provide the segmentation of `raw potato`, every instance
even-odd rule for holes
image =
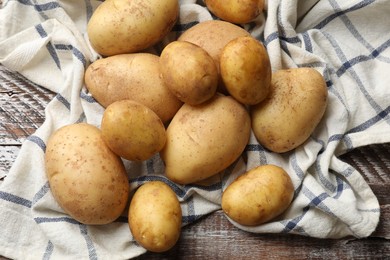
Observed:
[[[197,106],[192,106],[185,103],[172,120],[167,129],[167,142],[160,154],[165,164],[165,171],[168,178],[177,183],[182,184],[194,183],[203,180],[216,174],[225,169],[235,161],[242,153],[249,140],[251,128],[249,114],[245,107],[233,98],[229,96],[215,95],[212,99]]]
[[[46,147],[45,160],[46,173],[49,181],[51,191],[54,197],[63,210],[76,220],[84,224],[99,225],[110,223],[117,219],[124,210],[127,204],[129,192],[128,178],[123,163],[120,158],[116,155],[107,147],[102,138],[100,130],[94,126],[85,123],[66,125],[55,131],[49,139]]]
[[[152,109],[161,119],[165,123],[173,117],[182,104],[180,100],[169,91],[160,75],[159,60],[159,56],[147,53],[134,53],[132,54],[125,54],[117,55],[97,60],[88,67],[85,74],[85,83],[87,88],[93,97],[104,107],[106,107],[117,100],[130,99],[136,101]]]
[[[247,23],[253,20],[263,11],[264,7],[264,0],[205,0],[205,3],[208,9],[215,15],[221,19],[228,22],[239,24]]]
[[[259,143],[268,149],[274,152],[281,153],[293,150],[307,140],[314,130],[324,115],[327,105],[327,100],[328,94],[325,80],[319,72],[312,68],[294,68],[275,72],[272,77],[271,91],[267,99],[252,108],[251,114],[253,131]]]
[[[142,161],[150,158],[161,150],[165,144],[166,138],[165,128],[160,118],[149,108],[137,102],[130,100],[121,100],[113,103],[107,107],[103,115],[101,125],[102,137],[113,152],[125,159],[135,161]]]
[[[173,247],[180,237],[182,220],[182,213],[179,201],[176,195],[168,185],[160,181],[152,181],[144,184],[138,188],[131,200],[128,217],[129,226],[135,240],[146,249],[153,252],[161,252],[166,251]]]
[[[216,65],[219,73],[220,57],[223,49],[227,43],[236,38],[242,36],[250,36],[250,33],[241,27],[237,25],[225,21],[217,20],[212,20],[199,23],[187,30],[177,39],[180,41],[185,41],[190,42],[199,46],[208,52],[213,59]],[[219,86],[218,91],[226,94],[226,90],[224,86],[221,78],[219,78]]]
[[[167,0],[163,1],[157,0],[134,0],[130,1],[124,0],[107,0],[100,4],[93,14],[88,23],[87,31],[92,47],[99,53],[104,56],[110,56],[118,54],[139,52],[152,46],[163,39],[171,30],[177,20],[179,12],[179,5],[178,0]]]
[[[179,41],[173,41],[164,48],[160,56],[160,69],[165,83],[172,93],[180,100],[191,105],[196,105],[204,102],[214,96],[217,90],[219,74],[213,59],[205,50],[198,46],[189,42]]]
[[[222,198],[222,209],[229,218],[242,225],[249,226],[259,225],[276,217],[286,210],[289,206],[293,198],[294,192],[294,188],[291,180],[286,171],[279,167],[274,165],[261,165],[247,172],[239,177],[229,185],[223,193]]]
[[[263,44],[251,36],[246,36],[244,37],[238,37],[227,44],[223,49],[220,60],[220,73],[225,86],[230,95],[231,95],[240,102],[247,105],[254,105],[259,103],[265,99],[269,93],[272,72],[268,54]]]

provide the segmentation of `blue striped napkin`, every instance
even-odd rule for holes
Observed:
[[[349,165],[341,161],[338,156],[359,146],[390,141],[390,90],[388,86],[390,78],[390,19],[386,19],[390,11],[390,3],[385,0],[342,1],[330,0],[273,0],[268,3],[266,12],[253,22],[242,26],[265,45],[269,53],[273,70],[296,67],[311,67],[317,69],[325,78],[329,92],[329,104],[323,120],[305,144],[291,152],[283,154],[271,153],[258,144],[253,135],[245,150],[247,161],[241,158],[218,176],[215,181],[206,185],[177,185],[164,177],[164,166],[158,155],[143,163],[125,162],[133,189],[150,180],[162,180],[173,188],[181,202],[184,226],[220,208],[221,193],[237,176],[257,165],[271,163],[283,167],[291,176],[295,189],[294,201],[286,212],[276,220],[256,227],[245,227],[233,222],[237,227],[250,232],[269,233],[287,233],[320,238],[363,237],[369,236],[378,224],[380,212],[378,201],[361,174]],[[44,170],[44,156],[47,139],[53,131],[63,125],[83,121],[99,126],[103,109],[86,90],[83,83],[83,77],[86,67],[99,57],[89,45],[86,29],[87,21],[101,1],[15,0],[3,0],[0,4],[0,63],[40,85],[57,93],[45,110],[46,120],[36,132],[25,141],[14,164],[0,188],[0,254],[14,259],[128,259],[146,252],[134,240],[128,228],[126,214],[111,224],[103,226],[88,226],[79,223],[65,214],[53,199]],[[207,10],[202,1],[181,0],[180,19],[165,42],[172,40],[185,30],[201,21],[216,19]]]

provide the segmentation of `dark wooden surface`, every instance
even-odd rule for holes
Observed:
[[[238,229],[228,222],[221,211],[217,211],[183,228],[181,237],[176,246],[166,253],[147,253],[137,259],[141,259],[271,259],[390,259],[390,196],[390,144],[379,144],[356,149],[340,157],[361,171],[363,175],[377,196],[381,206],[381,219],[376,231],[369,237],[364,239],[348,238],[335,240],[327,239],[316,239],[300,236],[272,234],[256,234],[248,233]],[[53,98],[54,94],[26,80],[17,74],[8,71],[0,65],[0,179],[3,179],[14,161],[20,149],[22,142],[44,122],[44,106]]]

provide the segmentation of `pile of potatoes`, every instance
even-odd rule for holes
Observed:
[[[88,23],[88,34],[91,45],[103,57],[90,64],[85,73],[85,86],[93,97],[105,108],[100,127],[82,123],[65,126],[55,131],[48,141],[45,160],[47,174],[53,195],[65,212],[81,223],[96,225],[106,224],[115,221],[128,208],[129,227],[136,241],[150,251],[159,252],[170,250],[180,237],[182,212],[177,197],[170,186],[160,181],[147,182],[130,195],[127,173],[122,160],[145,161],[158,153],[165,165],[165,173],[168,179],[182,185],[198,183],[218,174],[229,166],[241,156],[248,142],[252,130],[261,145],[270,151],[280,153],[291,151],[306,141],[323,116],[327,102],[327,89],[323,77],[316,70],[309,68],[286,69],[273,72],[266,47],[236,23],[246,23],[256,18],[263,11],[264,1],[223,1],[211,0],[205,1],[206,5],[220,20],[204,21],[190,28],[173,41],[165,45],[161,53],[155,54],[146,50],[162,41],[172,29],[179,16],[179,2],[175,0],[160,1],[156,0],[106,0],[96,10]],[[275,165],[260,165],[244,174],[227,187],[223,194],[221,206],[228,217],[241,225],[258,225],[274,218],[287,209],[293,198],[294,187],[287,171]]]

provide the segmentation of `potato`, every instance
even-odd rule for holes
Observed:
[[[324,115],[327,105],[327,100],[328,94],[325,80],[319,72],[312,68],[294,68],[292,69],[280,70],[274,73],[272,77],[271,91],[266,100],[252,107],[251,115],[253,132],[261,145],[274,152],[281,153],[293,150],[307,140],[314,130]]]
[[[228,22],[239,24],[247,23],[253,20],[263,11],[264,7],[264,0],[205,0],[205,3],[208,9],[215,15],[221,19]]]
[[[225,86],[230,95],[231,95],[240,102],[247,105],[254,105],[261,102],[267,97],[270,88],[272,71],[268,54],[262,43],[250,36],[245,36],[243,37],[238,37],[227,44],[223,49],[220,60],[220,73]]]
[[[53,196],[64,211],[76,220],[84,224],[98,225],[110,223],[117,219],[124,210],[127,204],[129,192],[128,178],[122,161],[119,156],[115,155],[106,145],[102,139],[100,130],[96,127],[85,123],[66,125],[54,132],[50,137],[47,143],[45,158],[45,162],[46,172]]]
[[[171,119],[183,103],[179,99],[170,92],[160,75],[159,60],[159,56],[147,53],[134,53],[132,54],[125,54],[117,55],[97,60],[88,67],[85,73],[85,85],[93,97],[104,107],[106,107],[117,100],[130,99],[136,101],[152,109],[161,119],[164,123]]]
[[[180,237],[182,220],[182,213],[179,201],[173,190],[166,184],[160,181],[150,181],[139,187],[132,198],[129,209],[128,218],[129,226],[135,240],[147,250],[155,252],[162,252],[171,249],[176,243]]]
[[[107,0],[100,4],[91,17],[88,23],[87,32],[92,47],[100,54],[104,56],[110,56],[118,54],[139,52],[154,45],[163,39],[171,30],[177,20],[179,12],[179,5],[178,0],[167,0],[163,1],[157,0],[134,0],[130,1],[124,0]]]
[[[236,38],[242,36],[248,36],[251,34],[239,26],[225,21],[217,20],[211,20],[209,21],[204,21],[197,24],[192,27],[179,36],[178,40],[190,42],[199,46],[208,52],[213,59],[216,65],[219,73],[220,57],[223,49],[227,43]],[[223,93],[226,93],[226,90],[224,86],[221,78],[219,76],[219,86],[218,90]]]
[[[241,155],[249,140],[251,128],[249,114],[245,107],[233,98],[229,96],[215,95],[211,100],[196,106],[185,104],[181,107],[170,123],[167,129],[167,142],[160,154],[165,164],[165,168],[166,176],[173,181],[180,184],[186,184],[198,182],[214,175],[225,169],[230,165]]]
[[[103,139],[113,152],[125,159],[135,161],[142,161],[150,158],[161,150],[165,144],[166,138],[165,128],[160,118],[149,108],[137,102],[130,100],[120,100],[122,101],[117,101],[108,106],[104,112],[101,124],[101,130]]]
[[[205,50],[198,46],[189,42],[177,41],[173,41],[164,48],[160,56],[160,68],[162,76],[166,85],[175,96],[180,100],[191,105],[196,105],[204,102],[212,97],[216,93],[219,77],[217,69],[213,59]]]
[[[223,193],[221,205],[224,212],[229,218],[242,225],[249,226],[255,226],[271,220],[278,216],[288,208],[293,198],[294,192],[294,188],[291,179],[285,170],[275,165],[263,165],[252,169],[240,176],[229,185]]]

